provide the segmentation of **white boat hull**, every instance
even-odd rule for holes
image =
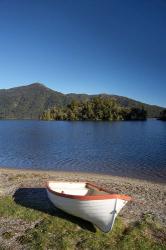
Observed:
[[[48,196],[51,202],[58,208],[72,215],[79,217],[95,224],[98,228],[104,232],[107,232],[111,230],[113,226],[116,217],[120,211],[127,202],[127,200],[120,199],[116,197],[115,198],[101,199],[96,198],[85,200],[77,199],[73,198],[73,195],[71,198],[62,196],[53,192],[49,189],[47,189]],[[84,193],[84,190],[80,191]]]

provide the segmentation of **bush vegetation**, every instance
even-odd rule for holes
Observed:
[[[78,120],[103,120],[107,121],[122,120],[146,120],[147,114],[147,113],[142,106],[142,108],[130,108],[132,109],[121,107],[113,98],[107,97],[93,97],[92,99],[85,101],[80,101],[74,100],[66,107],[54,107],[44,111],[40,117],[40,119],[45,120],[73,120],[71,121]]]

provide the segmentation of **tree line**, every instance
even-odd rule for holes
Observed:
[[[42,120],[68,120],[72,121],[83,120],[93,120],[98,121],[103,120],[107,121],[122,120],[146,120],[147,114],[147,113],[142,106],[142,108],[125,108],[120,106],[113,98],[107,97],[94,97],[90,100],[86,101],[82,101],[72,100],[70,104],[65,107],[53,107],[45,111],[41,114],[39,118]]]
[[[166,121],[166,109],[164,109],[160,114],[159,120],[161,120]]]

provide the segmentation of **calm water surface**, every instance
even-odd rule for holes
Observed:
[[[116,175],[133,177],[159,181],[166,181],[166,122],[151,120],[144,122],[76,122],[51,121],[49,122],[39,121],[0,121],[0,166],[4,167],[40,169],[49,170],[56,170],[79,171],[105,173]]]

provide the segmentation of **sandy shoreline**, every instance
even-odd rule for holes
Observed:
[[[120,177],[103,174],[84,173],[78,172],[67,172],[51,171],[31,170],[9,169],[4,168],[0,168],[0,196],[10,195],[14,195],[17,190],[21,188],[34,188],[45,187],[45,182],[51,179],[58,180],[71,180],[77,181],[84,180],[94,182],[111,191],[117,193],[122,194],[126,194],[132,196],[133,201],[128,203],[124,208],[120,214],[124,219],[127,223],[136,221],[140,219],[144,213],[148,213],[153,214],[162,224],[166,223],[166,213],[165,209],[166,205],[166,185],[163,183],[155,183],[153,182],[125,177]]]

